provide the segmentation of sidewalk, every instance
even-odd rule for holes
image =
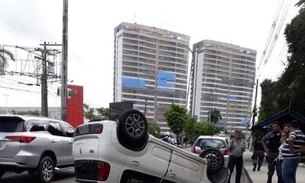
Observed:
[[[260,171],[252,171],[253,167],[251,158],[252,154],[252,153],[248,151],[244,153],[244,173],[250,177],[252,181],[252,183],[263,183],[267,182],[267,172],[268,170],[266,161],[264,161]],[[305,167],[303,163],[300,163],[298,168],[297,170],[296,177],[297,183],[305,183]],[[275,173],[273,176],[272,183],[277,183],[277,179],[276,172]]]

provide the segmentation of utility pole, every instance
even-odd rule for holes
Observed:
[[[44,116],[48,117],[48,96],[47,79],[47,65],[46,67],[47,59],[46,55],[47,53],[46,47],[46,43],[45,41],[43,45],[44,47],[43,52],[42,67],[41,84],[41,115]]]
[[[256,103],[257,99],[258,85],[258,78],[256,82],[256,87],[255,98],[254,105],[252,113],[252,128],[254,126],[255,118],[257,115],[257,107]]]
[[[67,78],[68,74],[67,70],[68,64],[68,0],[63,0],[63,25],[62,44],[62,70],[61,79],[62,83],[61,88],[61,120],[66,121],[67,121]]]
[[[42,57],[35,57],[42,60],[42,67],[41,84],[41,115],[44,116],[48,117],[48,87],[47,83],[48,79],[48,72],[47,63],[50,64],[50,63],[47,59],[47,54],[52,54],[48,52],[50,51],[48,49],[47,51],[47,46],[62,46],[59,44],[51,44],[44,42],[44,44],[39,44],[44,47],[43,50],[39,49],[36,49],[42,52]]]

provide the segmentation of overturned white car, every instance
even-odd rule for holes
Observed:
[[[147,133],[148,125],[145,116],[140,112],[136,110],[129,110],[120,115],[118,121],[110,121],[108,120],[91,122],[78,126],[75,132],[73,143],[73,155],[75,163],[75,176],[77,182],[138,183],[206,183],[213,182],[218,183],[225,182],[228,176],[228,170],[222,167],[224,160],[222,153],[215,149],[206,149],[199,157],[182,149],[161,140],[152,136]]]

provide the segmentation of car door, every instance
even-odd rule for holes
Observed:
[[[74,161],[72,151],[73,139],[73,135],[75,130],[71,125],[67,123],[62,121],[61,123],[63,131],[65,136],[69,141],[68,158],[69,160],[67,161],[73,163]]]
[[[137,175],[137,172],[141,172],[141,173],[146,175],[141,177],[150,177],[155,179],[150,181],[154,182],[153,181],[161,180],[161,178],[165,176],[169,163],[171,155],[171,151],[168,147],[168,144],[162,142],[160,144],[150,141],[149,140],[146,146],[143,150],[139,151],[133,151],[126,157],[126,161],[124,162],[122,174],[126,174],[126,171],[132,172],[132,175]],[[130,177],[130,180],[134,179],[139,181],[140,182],[145,182],[143,178],[143,180],[139,180],[139,177]]]
[[[183,150],[175,148],[172,154],[170,163],[165,179],[173,182],[182,183],[198,183],[207,182],[207,178],[206,173],[207,163],[205,160],[201,159],[198,157],[183,151]]]
[[[48,132],[52,134],[50,141],[51,143],[51,148],[55,154],[57,159],[57,165],[67,164],[69,161],[69,154],[71,139],[70,137],[66,137],[64,134],[62,129],[61,126],[58,121],[49,121]]]

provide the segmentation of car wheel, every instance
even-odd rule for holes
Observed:
[[[131,110],[123,113],[119,116],[119,125],[120,133],[126,138],[131,141],[137,141],[147,137],[148,125],[146,118],[140,111],[136,110]]]
[[[39,178],[42,183],[49,183],[53,180],[54,176],[54,172],[55,168],[54,162],[51,157],[46,156],[44,157],[43,157],[39,164],[38,171]]]
[[[211,148],[209,149],[207,149],[201,152],[200,157],[202,158],[206,158],[208,162],[208,167],[207,169],[208,173],[212,173],[212,174],[217,172],[223,168],[224,164],[224,157],[222,153],[219,150]]]

